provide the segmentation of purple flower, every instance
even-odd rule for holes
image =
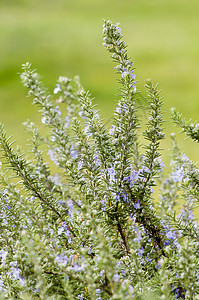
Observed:
[[[73,201],[72,200],[68,200],[67,204],[69,211],[68,212],[69,216],[72,216],[72,213],[74,208]]]
[[[1,250],[0,252],[1,262],[4,266],[5,265],[7,254],[8,256],[8,251]]]
[[[124,77],[128,76],[129,73],[125,67],[121,73],[122,78],[126,78]]]
[[[61,88],[59,84],[57,84],[55,89],[54,90],[54,94],[56,94],[61,91]]]
[[[158,171],[162,171],[165,166],[162,161],[160,157],[159,157],[155,159],[155,164],[158,169]]]
[[[123,191],[122,197],[124,201],[124,202],[128,202],[128,194]]]
[[[74,262],[74,266],[71,268],[76,272],[84,271],[84,270],[83,266],[80,266],[75,263]]]
[[[168,231],[166,232],[166,236],[168,239],[172,239],[172,241],[175,237],[175,235],[172,231]]]
[[[121,34],[121,28],[119,27],[120,23],[116,23],[116,29],[118,32],[120,36]]]
[[[131,173],[130,176],[124,178],[124,181],[126,181],[130,183],[130,187],[134,187],[132,186],[137,182],[139,177],[138,175],[138,171],[131,169]]]
[[[121,105],[120,102],[116,108],[116,111],[119,115],[121,112]]]
[[[63,226],[62,228],[61,226],[59,229],[58,227],[57,234],[60,235],[61,235],[64,230]]]
[[[140,209],[141,208],[140,201],[138,198],[137,202],[134,202],[133,205],[135,209]]]
[[[113,68],[117,71],[119,71],[121,69],[121,65],[117,65],[117,66]]]
[[[184,171],[182,167],[177,167],[175,171],[172,173],[172,177],[174,182],[182,182],[182,181],[184,177]]]
[[[193,220],[194,218],[194,216],[192,211],[191,209],[188,213],[188,218],[189,220]]]
[[[67,264],[68,259],[66,255],[62,254],[61,255],[57,255],[54,260],[56,262],[61,265],[65,267]]]
[[[20,274],[21,272],[21,271],[17,266],[11,265],[10,273],[14,278],[16,280],[21,278]]]
[[[44,124],[48,124],[48,120],[47,117],[43,116],[45,117],[42,117],[41,122]]]
[[[54,155],[54,151],[50,149],[48,152],[49,156],[50,154],[50,159],[54,162],[55,162],[56,165],[57,163],[57,161]]]
[[[80,117],[81,115],[82,119],[86,119],[88,117],[85,116],[83,111],[79,111],[78,115],[79,114]]]
[[[78,157],[78,151],[74,149],[74,145],[72,145],[70,150],[70,154],[74,160],[75,159]]]
[[[102,210],[105,211],[107,207],[106,203],[106,199],[102,199],[101,201],[102,205]]]
[[[157,270],[161,268],[161,264],[160,266],[159,261],[155,266],[155,267]]]
[[[114,182],[115,180],[115,175],[116,175],[114,167],[110,167],[109,169],[108,167],[108,172],[110,183],[111,186]]]
[[[90,129],[91,126],[87,124],[86,125],[84,129],[84,133],[88,136],[92,136],[92,132],[91,134]]]
[[[83,168],[83,161],[81,159],[78,163],[77,169],[80,170]]]
[[[119,282],[120,278],[120,277],[117,273],[113,275],[113,281],[118,282]]]
[[[142,174],[149,173],[150,171],[148,167],[144,166],[143,166],[141,170],[140,168],[139,172]]]
[[[54,136],[52,136],[51,139],[52,142],[55,142],[56,141],[56,137]]]
[[[130,284],[129,286],[129,293],[132,294],[134,290],[132,286]]]
[[[96,294],[100,294],[101,290],[99,288],[97,289],[96,290]]]
[[[60,178],[58,174],[57,173],[53,175],[55,176],[51,176],[51,178],[52,182],[56,185],[60,185]]]
[[[120,196],[118,191],[117,194],[115,198],[115,201],[118,202],[120,201]]]
[[[70,125],[70,120],[69,116],[66,116],[65,119],[65,123],[66,121],[65,126],[66,127],[68,128]]]
[[[115,129],[115,125],[112,125],[110,131],[109,129],[109,134],[112,135],[114,135]],[[117,109],[116,110],[117,112]]]
[[[4,283],[2,275],[0,275],[0,291],[1,291],[5,290],[3,289],[4,285]]]
[[[152,260],[152,258],[149,258],[149,252],[146,257],[146,261],[151,262]]]
[[[56,106],[54,110],[54,112],[58,114],[60,117],[61,113],[59,109],[59,106]]]
[[[184,299],[184,295],[183,292],[181,292],[179,288],[174,288],[172,291],[172,292],[175,296],[175,299]],[[185,291],[187,290],[185,289],[184,289]]]
[[[129,73],[131,78],[134,80],[135,79],[135,75],[134,72],[133,74],[134,70],[131,70]]]
[[[88,254],[92,254],[93,251],[91,247],[89,247],[89,249]]]
[[[94,163],[96,167],[99,167],[101,164],[101,162],[97,154],[96,156],[95,154],[94,159]]]
[[[141,248],[140,248],[137,250],[139,258],[140,257],[142,257],[144,252],[144,250],[142,246]]]

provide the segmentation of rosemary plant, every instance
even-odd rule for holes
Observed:
[[[147,107],[148,119],[145,131],[141,130],[140,110],[142,111],[139,92],[136,87],[135,67],[127,53],[127,47],[123,39],[119,25],[105,20],[103,28],[104,45],[116,64],[115,68],[120,86],[118,98],[110,126],[106,126],[95,108],[91,94],[83,88],[78,77],[70,78],[60,77],[54,90],[54,95],[49,95],[38,76],[29,63],[24,64],[21,76],[22,82],[28,90],[28,95],[33,97],[33,104],[38,106],[46,136],[41,135],[40,130],[31,122],[23,123],[30,136],[30,152],[26,156],[19,148],[15,149],[2,124],[0,128],[0,143],[2,158],[0,169],[0,208],[0,291],[1,299],[102,299],[199,299],[199,238],[196,209],[199,198],[199,171],[196,165],[184,154],[180,152],[174,136],[172,134],[172,149],[171,172],[164,178],[160,147],[160,143],[163,138],[162,100],[158,86],[147,80],[145,86],[147,94]],[[175,123],[193,140],[198,141],[198,125],[183,120],[182,116],[173,109],[172,114]],[[154,188],[160,178],[159,193],[154,193]],[[145,139],[145,146],[141,146],[140,137],[141,133]]]

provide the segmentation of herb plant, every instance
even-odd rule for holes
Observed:
[[[103,28],[104,45],[116,64],[115,68],[120,84],[118,99],[110,126],[106,125],[100,117],[89,92],[83,88],[78,77],[71,79],[60,76],[54,91],[54,96],[48,94],[35,71],[29,63],[23,64],[22,82],[28,90],[28,95],[33,97],[33,104],[37,105],[42,116],[41,121],[45,128],[45,136],[31,121],[24,124],[30,136],[30,153],[26,156],[19,148],[15,149],[2,124],[0,128],[0,143],[2,158],[0,173],[1,190],[0,235],[0,299],[96,299],[100,300],[113,299],[199,299],[199,235],[196,217],[199,198],[199,169],[178,147],[174,134],[171,137],[172,145],[171,172],[163,176],[164,165],[161,158],[160,143],[165,136],[163,132],[163,120],[161,111],[163,103],[158,86],[147,80],[145,86],[147,93],[147,107],[148,119],[144,133],[141,129],[140,113],[143,108],[141,93],[136,88],[135,68],[127,53],[127,47],[123,39],[119,25],[105,20]],[[199,124],[185,121],[179,113],[172,109],[172,117],[175,123],[182,128],[186,135],[195,141],[199,141]],[[141,134],[145,139],[145,146],[141,146]],[[45,157],[48,153],[50,160]]]

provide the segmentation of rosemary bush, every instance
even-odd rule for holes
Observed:
[[[33,97],[33,104],[37,105],[42,116],[41,120],[46,129],[46,136],[41,135],[39,129],[31,122],[26,122],[25,126],[30,135],[30,153],[26,157],[19,148],[14,149],[13,144],[7,136],[2,124],[0,128],[0,143],[2,154],[2,161],[0,171],[1,184],[0,241],[0,299],[118,299],[199,299],[199,251],[198,247],[199,235],[195,212],[199,198],[199,169],[179,148],[172,134],[172,149],[171,172],[163,177],[163,165],[159,148],[160,142],[164,137],[161,109],[163,104],[158,87],[146,80],[148,120],[143,134],[141,129],[140,110],[142,111],[140,92],[136,89],[135,68],[127,54],[127,48],[118,25],[114,25],[111,21],[104,21],[103,30],[104,40],[103,44],[116,64],[115,69],[118,74],[120,87],[118,99],[110,127],[105,126],[92,102],[91,94],[83,88],[78,77],[72,79],[60,77],[54,91],[55,96],[51,96],[43,86],[38,76],[29,63],[23,64],[22,82],[28,90],[28,95]],[[185,121],[179,113],[172,109],[172,117],[175,123],[180,126],[187,136],[199,142],[199,125]],[[141,146],[140,135],[145,137],[145,147]],[[153,193],[159,179],[159,192]],[[53,163],[49,163],[45,153],[48,153]]]

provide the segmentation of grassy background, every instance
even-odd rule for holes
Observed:
[[[59,75],[72,76],[79,74],[83,84],[95,97],[104,118],[109,119],[112,115],[117,85],[115,79],[114,66],[102,45],[102,28],[103,18],[110,19],[114,22],[120,22],[125,40],[128,45],[129,54],[135,63],[138,85],[141,90],[146,78],[152,78],[153,82],[159,82],[165,102],[164,109],[164,116],[167,121],[167,141],[163,143],[165,161],[168,161],[169,134],[176,130],[169,119],[169,108],[174,105],[187,118],[198,119],[199,105],[198,91],[199,73],[199,20],[198,16],[199,6],[198,0],[107,0],[0,0],[0,120],[4,123],[8,133],[13,135],[20,144],[24,145],[26,136],[21,123],[28,118],[39,124],[41,119],[35,108],[31,104],[30,99],[26,98],[26,92],[20,82],[19,75],[22,63],[31,62],[41,75],[50,92],[54,88]],[[184,136],[179,136],[180,145],[184,145],[186,151],[192,159],[198,160],[198,145],[193,143],[189,140],[183,142]]]

